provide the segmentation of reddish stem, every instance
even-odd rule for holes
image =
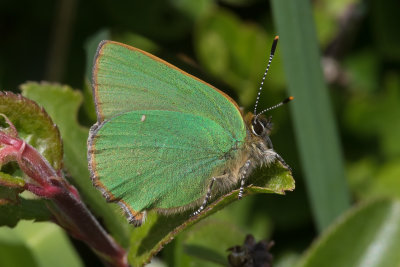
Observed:
[[[63,191],[59,188],[54,186],[46,186],[44,187],[38,186],[34,184],[26,183],[24,187],[25,190],[27,190],[40,197],[46,198],[50,198],[48,199],[54,198],[57,194],[61,194],[62,192]]]

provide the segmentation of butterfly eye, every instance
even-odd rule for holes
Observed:
[[[260,136],[262,135],[265,129],[265,127],[263,123],[259,120],[256,117],[254,120],[253,118],[252,125],[252,131],[255,135]]]

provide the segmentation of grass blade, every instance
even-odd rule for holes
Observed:
[[[303,171],[316,224],[320,231],[327,227],[335,218],[350,206],[348,187],[346,183],[340,144],[327,88],[324,82],[323,75],[320,64],[320,57],[312,11],[310,1],[288,0],[272,0],[272,5],[275,22],[280,36],[280,46],[284,63],[284,68],[289,92],[295,97],[295,101],[290,104]]]

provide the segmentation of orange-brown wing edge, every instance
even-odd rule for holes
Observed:
[[[112,202],[116,203],[121,207],[124,212],[127,219],[130,223],[136,226],[140,226],[144,222],[146,213],[145,211],[141,212],[140,211],[136,211],[129,206],[125,201],[114,196],[104,185],[100,180],[97,173],[96,168],[96,164],[95,159],[96,151],[95,146],[96,140],[96,136],[98,131],[101,127],[103,123],[99,124],[97,123],[92,126],[89,133],[89,137],[87,142],[88,150],[87,156],[88,160],[88,167],[90,172],[90,176],[93,184],[103,195],[107,202]]]

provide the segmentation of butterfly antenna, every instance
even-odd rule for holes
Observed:
[[[265,109],[256,115],[256,117],[257,117],[262,114],[268,111],[272,110],[281,106],[285,104],[294,99],[294,97],[292,96],[290,96],[279,103],[266,109]]]
[[[267,67],[263,76],[262,79],[256,100],[254,110],[254,115],[256,115],[257,108],[259,100],[263,86],[265,78],[267,74],[275,52],[278,40],[279,40],[279,36],[275,36],[274,40],[272,44],[270,55]]]

